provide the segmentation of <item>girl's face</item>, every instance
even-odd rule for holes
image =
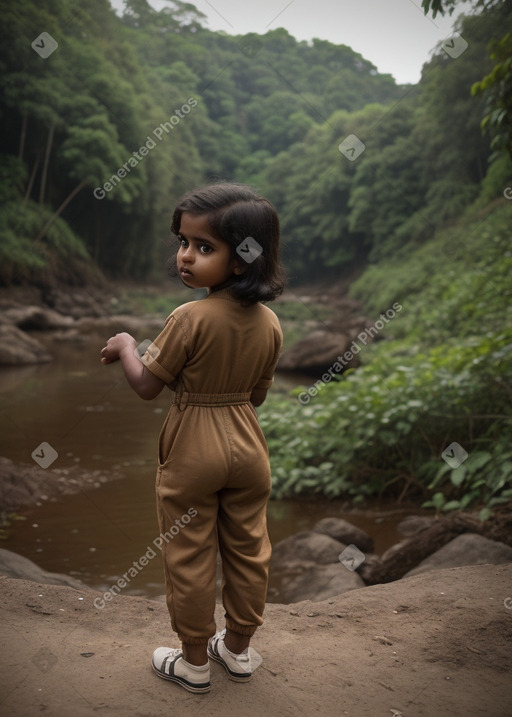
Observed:
[[[211,232],[206,215],[193,215],[189,213],[183,213],[181,217],[179,237],[180,245],[177,255],[178,274],[185,285],[192,288],[209,288],[223,283],[235,273],[239,271],[236,260],[232,259],[228,244],[214,237]]]

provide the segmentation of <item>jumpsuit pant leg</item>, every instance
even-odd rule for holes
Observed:
[[[157,510],[161,534],[166,590],[166,600],[171,620],[171,625],[181,642],[187,644],[206,644],[209,638],[215,634],[216,628],[214,617],[215,607],[217,552],[217,541],[216,526],[218,499],[215,493],[199,499],[183,497],[183,499],[157,484]]]
[[[223,579],[222,594],[227,629],[251,637],[262,623],[268,585],[268,568],[272,550],[267,531],[267,506],[271,488],[270,468],[266,443],[254,413],[238,411],[232,414],[233,428],[230,436],[232,452],[232,468],[230,477],[226,485],[219,493],[219,508],[217,524],[219,546],[222,562]]]

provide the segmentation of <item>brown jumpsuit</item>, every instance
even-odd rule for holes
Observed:
[[[267,532],[266,509],[271,487],[268,449],[253,406],[249,401],[253,388],[270,388],[282,343],[282,334],[278,319],[270,309],[259,303],[245,308],[224,289],[204,299],[179,306],[168,318],[165,327],[142,359],[147,368],[175,391],[175,397],[160,434],[156,492],[160,529],[167,537],[162,547],[166,581],[167,603],[173,628],[182,642],[188,644],[204,644],[216,631],[214,616],[215,604],[217,547],[221,553],[223,574],[222,597],[228,629],[251,636],[263,621],[271,547]]]

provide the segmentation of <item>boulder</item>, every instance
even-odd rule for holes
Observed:
[[[43,345],[35,339],[29,336],[14,325],[7,323],[0,323],[0,343],[2,347],[0,354],[0,365],[7,366],[17,366],[48,362],[52,360],[51,356]]]
[[[278,364],[278,369],[282,371],[299,371],[313,373],[320,373],[333,365],[344,352],[350,349],[351,339],[348,335],[323,329],[317,329],[298,341],[289,349],[282,354]],[[358,356],[353,353],[351,359],[343,364],[344,369],[359,366]]]
[[[311,561],[301,561],[295,560],[286,565],[281,573],[280,600],[291,603],[309,600],[316,602],[356,589],[365,587],[365,583],[357,573],[348,569],[339,562],[327,565],[319,565]]]
[[[64,574],[48,572],[43,569],[27,558],[8,550],[0,549],[0,574],[8,577],[25,580],[30,580],[39,583],[54,585],[64,585],[82,590],[90,588],[79,580]]]
[[[3,314],[4,320],[13,323],[19,328],[25,330],[43,330],[66,329],[74,325],[74,319],[70,316],[65,316],[51,309],[38,306],[22,306],[6,310]]]
[[[403,519],[397,526],[397,531],[404,536],[412,536],[431,526],[436,521],[436,517],[426,516],[419,516],[411,515]]]
[[[48,306],[61,313],[71,316],[76,319],[87,317],[101,317],[110,314],[110,299],[105,291],[91,288],[90,290],[69,287],[67,290],[63,290],[56,288],[46,291],[44,295],[44,301]]]
[[[343,519],[335,517],[326,517],[318,522],[312,530],[321,534],[325,534],[346,545],[353,544],[363,552],[372,552],[374,548],[373,540],[367,533]]]
[[[491,540],[483,536],[472,533],[465,533],[455,538],[424,560],[415,568],[406,573],[404,577],[412,576],[439,569],[454,567],[460,567],[481,564],[499,564],[512,563],[512,547],[500,542]]]
[[[357,568],[357,573],[362,579],[366,583],[370,580],[371,576],[375,570],[383,565],[383,562],[380,556],[372,553],[365,553],[365,559],[363,563]]]
[[[312,562],[318,565],[325,565],[339,562],[339,556],[346,546],[338,541],[326,535],[313,531],[304,531],[279,541],[273,548],[272,557],[271,561],[274,566],[278,565],[282,568],[292,562],[303,561]]]

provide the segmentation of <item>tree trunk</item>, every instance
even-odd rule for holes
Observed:
[[[87,180],[83,179],[68,196],[48,221],[43,228],[35,240],[35,244],[36,243],[40,242],[45,235],[48,230],[53,224],[62,212],[71,201],[87,183]]]
[[[39,205],[43,204],[45,194],[49,161],[53,140],[55,127],[56,126],[52,125],[49,131],[47,140],[46,149],[42,174],[40,190],[39,199]]]
[[[23,160],[23,156],[24,152],[26,137],[26,133],[28,121],[28,115],[26,112],[23,116],[22,123],[20,138],[18,157],[18,159]]]
[[[41,154],[42,153],[38,152],[29,180],[25,194],[23,202],[24,204],[30,196],[34,182],[37,171],[39,166]]]

